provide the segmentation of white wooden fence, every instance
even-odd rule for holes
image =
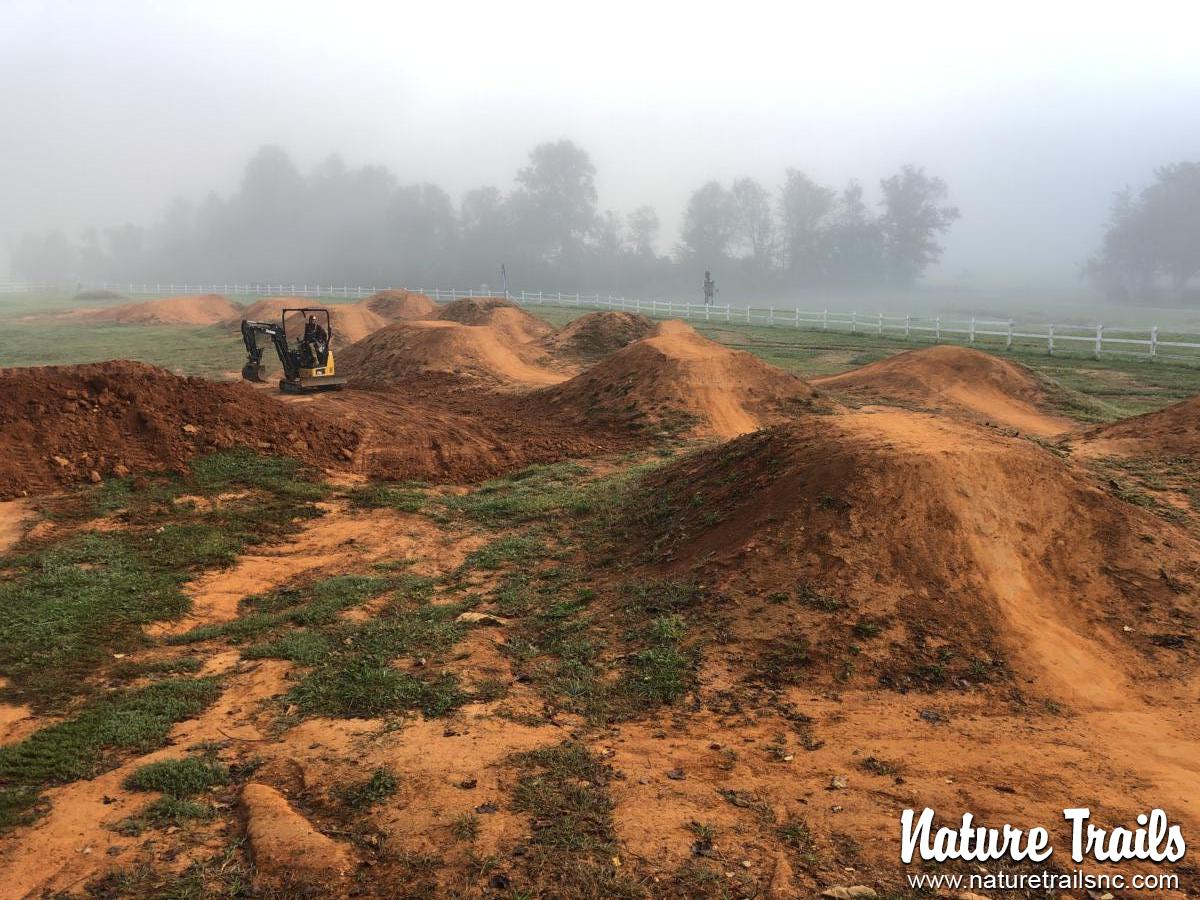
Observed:
[[[507,293],[508,300],[523,305],[547,305],[602,310],[621,310],[653,317],[867,335],[933,343],[952,343],[1056,352],[1076,350],[1095,355],[1122,355],[1200,363],[1200,334],[1172,332],[1163,334],[1158,327],[1107,327],[1103,324],[1019,323],[1012,319],[954,318],[822,310],[806,311],[791,307],[694,304],[671,300],[649,300],[597,294],[522,291]],[[215,293],[233,296],[287,296],[360,300],[386,288],[327,284],[229,283],[224,284],[100,282],[67,287],[26,283],[0,283],[0,295],[85,288],[107,290],[126,295],[153,295],[162,296]],[[426,294],[438,302],[498,294],[486,287],[466,290],[416,287],[403,289]]]

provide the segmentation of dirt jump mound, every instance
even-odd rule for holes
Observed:
[[[64,484],[97,480],[105,476],[180,469],[196,453],[239,446],[292,456],[317,465],[345,464],[359,440],[355,432],[309,411],[286,405],[249,386],[180,377],[153,366],[123,360],[98,364],[0,370],[0,495],[0,499],[52,490]]]
[[[240,317],[241,307],[221,295],[210,294],[198,296],[184,296],[130,303],[103,309],[89,309],[73,311],[72,317],[85,318],[91,321],[127,325],[158,325],[211,326],[234,317]]]
[[[667,431],[701,437],[733,437],[813,409],[815,393],[807,383],[744,352],[733,351],[707,339],[682,322],[668,321],[659,325],[651,336],[633,343],[569,381],[540,393],[537,398],[554,414],[629,429]]]
[[[389,289],[377,292],[364,300],[361,304],[372,312],[391,322],[409,320],[415,320],[436,318],[438,307],[429,297],[423,294],[401,290]]]
[[[794,663],[841,680],[855,673],[901,689],[963,686],[1004,680],[1014,670],[1059,700],[1080,708],[1117,709],[1139,678],[1190,668],[1196,654],[1177,634],[1200,608],[1196,587],[1200,542],[1146,511],[1118,500],[1057,456],[1033,443],[965,422],[897,409],[822,417],[764,431],[686,458],[651,477],[639,536],[674,569],[707,570],[706,578],[735,579],[741,591],[779,598],[739,627],[749,655],[769,635],[789,634],[806,644]]]
[[[656,325],[649,319],[638,314],[618,311],[603,311],[584,315],[546,336],[541,340],[541,346],[553,355],[567,359],[583,362],[593,363],[608,357],[632,343],[651,335]]]
[[[905,352],[842,374],[814,379],[813,384],[835,394],[851,397],[861,402],[910,405],[959,413],[978,421],[985,421],[1040,435],[1058,434],[1073,428],[1069,420],[1046,414],[1040,407],[1046,399],[1046,391],[1036,375],[1021,365],[969,348],[943,345]]]
[[[1200,395],[1171,405],[1157,411],[1125,419],[1109,424],[1088,429],[1079,438],[1078,446],[1085,454],[1110,453],[1119,455],[1174,456],[1200,454]]]
[[[261,299],[224,322],[229,329],[237,329],[242,319],[272,322],[278,322],[285,308],[321,307],[329,310],[333,336],[333,348],[338,351],[382,328],[389,324],[389,320],[368,308],[366,300],[353,304],[326,304],[310,298],[290,297]],[[303,331],[302,313],[293,313],[286,324],[290,335],[299,336]]]
[[[464,325],[454,321],[433,320],[397,323],[377,331],[341,352],[338,358],[338,367],[351,376],[352,384],[359,386],[377,386],[416,381],[429,376],[447,376],[488,386],[543,386],[558,383],[569,375],[548,367],[551,361],[542,351],[510,340],[504,333],[486,325]]]
[[[468,325],[489,325],[507,339],[517,343],[529,343],[543,338],[553,330],[549,324],[518,307],[507,299],[499,297],[477,297],[463,299],[446,304],[436,318]]]

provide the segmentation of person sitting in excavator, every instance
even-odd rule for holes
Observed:
[[[302,343],[311,361],[311,367],[322,365],[326,357],[328,342],[328,336],[325,330],[317,321],[316,316],[310,314],[306,322]]]

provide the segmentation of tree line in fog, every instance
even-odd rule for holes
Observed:
[[[940,237],[959,216],[942,181],[911,165],[880,181],[880,202],[870,203],[858,181],[837,189],[819,184],[798,169],[789,169],[775,190],[749,178],[702,184],[689,198],[677,241],[666,250],[656,209],[645,205],[624,214],[598,208],[594,166],[587,152],[569,140],[535,146],[507,192],[490,185],[468,191],[458,203],[434,183],[401,184],[392,172],[377,164],[352,169],[335,155],[305,174],[280,147],[263,146],[248,163],[236,192],[225,198],[212,193],[200,204],[176,199],[157,225],[92,228],[75,239],[59,231],[23,237],[12,254],[13,277],[32,281],[327,282],[383,285],[500,285],[500,265],[506,266],[511,287],[570,291],[673,292],[694,290],[706,269],[722,284],[741,292],[769,294],[800,287],[910,285],[941,255]]]

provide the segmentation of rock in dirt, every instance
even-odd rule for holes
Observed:
[[[294,810],[280,793],[266,785],[251,782],[243,788],[241,800],[246,822],[246,832],[251,854],[260,877],[274,884],[287,885],[307,884],[327,886],[346,877],[354,867],[354,861],[346,848],[316,830],[306,818]]]
[[[494,626],[503,626],[508,624],[508,620],[491,614],[472,611],[462,612],[456,619],[456,622],[461,623]]]

